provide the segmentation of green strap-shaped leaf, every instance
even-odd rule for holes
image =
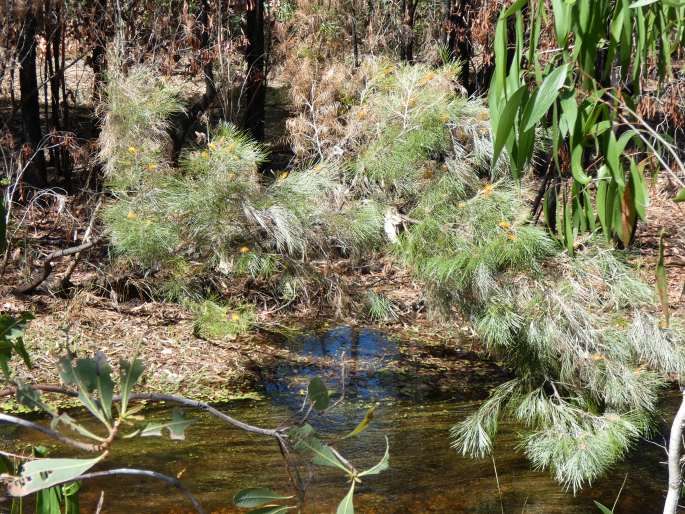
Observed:
[[[234,505],[241,508],[254,508],[263,506],[263,505],[277,501],[286,500],[293,498],[293,496],[286,496],[280,495],[268,488],[248,488],[240,491],[234,495],[233,500]]]
[[[542,83],[528,102],[523,115],[523,131],[531,130],[548,111],[558,96],[560,89],[564,86],[568,71],[568,65],[564,64],[553,71],[544,79]]]
[[[492,167],[496,165],[499,156],[507,141],[512,135],[516,116],[522,100],[527,89],[525,84],[516,90],[509,98],[499,117],[498,122],[496,127],[492,126],[495,137],[493,152]]]
[[[348,492],[339,504],[336,511],[336,514],[354,514],[354,508],[353,501],[354,495],[355,483],[356,482],[352,481],[350,488]]]
[[[648,192],[641,167],[638,166],[632,158],[630,160],[631,185],[633,194],[633,202],[635,210],[640,219],[644,221],[647,217],[647,208],[649,200]]]
[[[682,188],[677,194],[674,199],[674,201],[679,203],[681,202],[685,202],[685,188]]]

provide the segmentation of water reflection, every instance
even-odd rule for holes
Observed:
[[[391,340],[374,331],[339,328],[317,336],[308,336],[286,343],[293,353],[307,358],[281,365],[265,375],[264,387],[271,400],[236,402],[225,407],[233,415],[256,425],[273,426],[287,419],[301,406],[303,391],[310,376],[322,375],[331,388],[341,389],[341,355],[345,355],[345,401],[325,425],[337,433],[353,429],[371,403],[380,403],[372,426],[358,438],[343,441],[338,448],[360,469],[374,464],[383,453],[386,434],[391,444],[391,468],[381,475],[370,477],[360,485],[355,506],[358,513],[368,514],[441,513],[538,513],[542,514],[595,513],[594,498],[610,506],[627,472],[627,482],[616,512],[632,514],[660,512],[666,476],[662,450],[652,445],[642,444],[625,463],[595,486],[575,496],[564,492],[546,473],[531,472],[528,462],[512,449],[516,446],[516,428],[504,424],[494,456],[501,488],[499,496],[492,460],[476,461],[460,457],[449,447],[448,430],[454,422],[470,414],[491,387],[503,378],[493,366],[474,360],[472,356],[455,354],[446,359],[435,356],[448,350],[419,348]],[[278,450],[273,443],[233,429],[205,415],[198,415],[186,441],[176,443],[151,438],[117,446],[108,463],[111,467],[127,466],[152,469],[172,475],[179,475],[210,511],[225,513],[239,512],[231,507],[231,496],[241,488],[264,484],[285,493],[287,478]],[[103,513],[171,513],[190,512],[182,497],[163,485],[131,478],[109,482],[93,482],[86,484],[82,512],[92,512],[102,489],[106,493]],[[307,514],[332,513],[345,493],[348,484],[332,470],[318,468],[308,488]],[[26,437],[24,432],[16,430],[5,434],[5,439]]]

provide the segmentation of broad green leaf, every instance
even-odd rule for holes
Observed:
[[[518,88],[509,98],[499,117],[497,125],[492,127],[495,138],[493,151],[492,166],[494,168],[501,152],[510,136],[512,135],[516,116],[522,100],[527,90],[525,85]]]
[[[562,48],[566,46],[567,37],[571,27],[571,6],[564,0],[551,0],[554,17],[555,31],[557,39],[557,44]]]
[[[506,18],[519,11],[528,3],[528,0],[517,0],[509,6],[506,10],[504,10],[501,16],[504,18]]]
[[[638,0],[630,5],[630,8],[638,8],[646,6],[655,3],[660,0]]]
[[[660,234],[658,259],[656,269],[656,287],[657,293],[662,309],[662,325],[665,329],[669,327],[670,311],[669,305],[667,275],[666,274],[664,253],[665,241],[665,234],[663,228]]]
[[[234,505],[241,508],[251,508],[262,507],[263,505],[277,501],[286,500],[293,498],[293,496],[286,496],[280,495],[267,488],[248,488],[240,491],[234,495],[233,500]],[[287,507],[278,507],[281,508],[289,508]]]
[[[377,464],[367,470],[361,472],[358,476],[361,477],[371,475],[376,475],[388,469],[389,467],[389,441],[386,435],[386,447],[385,454]]]
[[[573,230],[571,209],[569,203],[565,201],[563,211],[563,227],[564,241],[569,255],[574,256],[574,243],[575,239]]]
[[[100,461],[102,457],[91,459],[71,459],[59,458],[37,459],[23,464],[20,476],[8,482],[7,491],[12,496],[24,496],[56,485],[74,480],[87,471]]]
[[[353,503],[354,495],[355,483],[356,482],[352,481],[350,488],[348,492],[337,507],[336,514],[354,514],[354,507]]]
[[[582,162],[583,153],[583,149],[582,144],[578,143],[572,148],[571,157],[571,171],[574,179],[580,184],[585,185],[589,183],[591,179],[585,172]]]
[[[544,79],[542,83],[528,102],[523,117],[523,130],[526,131],[534,127],[548,111],[558,96],[560,90],[563,86],[568,72],[568,65],[564,64],[553,71]]]
[[[349,433],[340,439],[346,439],[358,435],[364,431],[368,427],[370,423],[373,419],[375,410],[377,408],[376,404],[368,409],[364,417],[360,423]]]
[[[185,440],[185,431],[193,422],[194,420],[186,419],[180,409],[174,409],[172,415],[172,421],[164,423],[149,423],[140,433],[140,437],[161,437],[164,430],[168,431],[170,439],[175,440]]]
[[[325,384],[321,378],[317,376],[310,381],[308,385],[308,397],[315,409],[321,411],[325,410],[328,407],[330,399],[328,390]]]
[[[133,388],[143,374],[144,366],[141,360],[135,357],[132,361],[120,360],[120,386],[121,398],[121,415],[125,415],[127,411],[130,395]]]
[[[674,199],[675,202],[685,202],[685,188],[682,188],[677,194]]]

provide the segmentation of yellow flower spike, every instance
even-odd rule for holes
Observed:
[[[448,171],[449,169],[448,165],[446,164],[448,163],[443,163],[441,167],[443,171]]]
[[[480,111],[476,116],[476,120],[477,119],[481,121],[486,121],[490,119],[489,111],[486,110],[482,110],[484,111]]]
[[[127,150],[129,154],[134,155],[136,155],[138,151],[136,147],[134,146],[129,146]]]
[[[239,250],[241,254],[246,254],[250,252],[250,248],[247,246],[242,246]]]
[[[511,232],[510,231],[507,235],[507,238],[512,241],[516,241],[517,240],[517,236],[515,233]]]
[[[231,314],[231,320],[234,321],[240,321],[241,318],[239,314],[234,312],[234,313]]]
[[[127,215],[127,219],[130,220],[134,220],[138,217],[136,213],[132,211],[129,211]]]
[[[511,226],[509,222],[505,220],[503,220],[498,224],[499,226],[499,227],[505,230],[507,230],[511,228]]]
[[[467,205],[463,202],[460,202],[457,204],[458,208],[463,208]]]
[[[484,196],[488,197],[492,194],[494,190],[494,187],[490,182],[483,187],[482,192]]]
[[[366,109],[362,108],[357,111],[356,114],[357,119],[361,120],[365,119],[367,114]]]
[[[235,142],[230,142],[232,143],[228,144],[226,148],[229,153],[230,153],[236,150],[237,146]]]
[[[446,123],[449,122],[450,118],[449,114],[447,113],[442,113],[440,116],[440,120],[442,123]]]
[[[238,176],[234,173],[232,172],[228,174],[228,178],[232,180],[236,178]]]
[[[317,173],[321,171],[323,169],[322,165],[318,164],[313,168],[313,172]]]
[[[279,173],[277,179],[280,180],[285,180],[289,175],[289,171],[286,170]]]
[[[412,96],[413,97],[409,97],[407,101],[407,105],[411,108],[415,107],[416,105],[416,98]]]
[[[591,357],[593,361],[601,361],[605,359],[605,358],[602,354],[598,353],[594,353]]]
[[[212,142],[213,143],[209,143],[208,146],[209,150],[214,151],[217,149],[217,145],[216,144]]]
[[[147,170],[151,172],[156,170],[158,166],[157,165],[156,163],[148,163],[147,168]]]
[[[208,159],[209,157],[209,152],[205,150],[201,152],[201,157],[204,159]]]

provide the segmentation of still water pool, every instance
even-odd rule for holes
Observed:
[[[393,341],[377,331],[340,328],[275,344],[285,344],[300,358],[263,373],[264,400],[245,400],[222,405],[222,410],[254,425],[273,427],[291,418],[301,407],[304,389],[311,376],[320,375],[331,389],[342,390],[341,361],[345,371],[345,399],[324,422],[314,419],[313,424],[327,433],[340,435],[349,431],[362,419],[369,405],[378,404],[373,424],[358,437],[345,440],[336,447],[360,470],[372,465],[383,455],[386,435],[390,445],[390,470],[367,478],[357,489],[355,508],[360,514],[459,513],[536,513],[598,513],[594,500],[611,505],[625,478],[625,485],[615,512],[629,514],[660,513],[666,477],[663,449],[644,441],[611,474],[575,496],[559,487],[546,473],[533,471],[524,457],[515,451],[517,427],[503,424],[493,460],[473,460],[462,457],[449,447],[449,427],[475,410],[490,388],[507,378],[496,367],[478,360],[474,355],[443,348]],[[235,429],[205,414],[192,414],[196,421],[188,431],[186,441],[171,442],[166,439],[147,438],[117,445],[108,461],[108,467],[132,467],[150,469],[180,477],[209,512],[222,513],[242,512],[231,505],[232,494],[245,487],[264,486],[289,494],[287,476],[280,453],[274,442]],[[180,513],[192,512],[182,496],[163,484],[147,480],[123,478],[112,481],[92,481],[83,485],[82,513],[94,512],[100,493],[105,492],[103,514]],[[331,514],[347,490],[346,479],[327,468],[317,468],[305,477],[308,483],[306,513]],[[5,445],[28,439],[29,433],[19,430],[4,433]],[[676,409],[669,401],[663,408],[667,419]],[[151,413],[150,418],[169,416],[162,410]]]

